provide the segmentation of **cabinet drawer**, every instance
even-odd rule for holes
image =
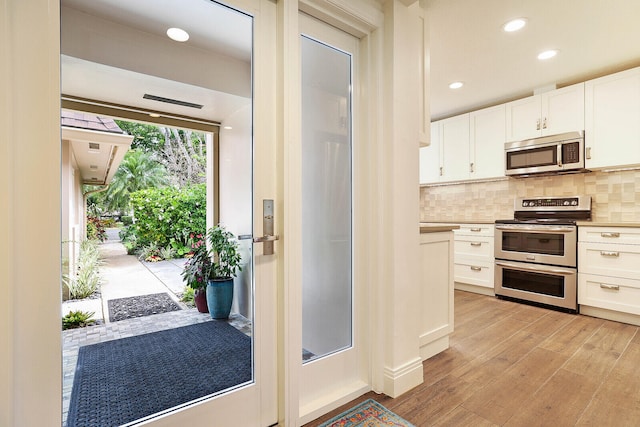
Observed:
[[[480,258],[485,261],[493,261],[494,252],[493,247],[494,244],[493,237],[485,236],[466,236],[456,236],[454,242],[454,247],[455,259],[457,260],[461,258],[471,258],[475,259]]]
[[[579,249],[578,260],[578,268],[581,273],[596,274],[605,276],[620,277],[632,279],[640,279],[640,246],[632,245],[615,244],[588,243],[580,242],[578,245]]]
[[[494,236],[494,224],[459,224],[460,229],[454,230],[454,236],[464,235],[481,236]]]
[[[454,265],[454,281],[457,282],[475,285],[490,288],[494,288],[494,267],[493,263],[470,263],[464,262],[460,263],[456,262]]]
[[[579,304],[639,315],[640,315],[640,280],[625,279],[587,274],[579,273],[578,301]]]
[[[635,244],[640,245],[640,228],[618,227],[579,227],[579,242],[588,242],[614,244]]]

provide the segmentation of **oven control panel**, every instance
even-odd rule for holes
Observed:
[[[516,198],[514,207],[516,211],[561,211],[565,210],[576,211],[590,211],[591,207],[591,198],[588,196],[569,196],[565,197],[538,197]]]
[[[577,197],[572,197],[568,198],[564,198],[542,199],[523,199],[521,206],[524,207],[561,207],[578,206],[579,202]]]

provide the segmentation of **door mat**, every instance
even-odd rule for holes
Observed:
[[[326,422],[318,427],[380,427],[384,426],[407,427],[415,427],[415,426],[389,410],[379,403],[372,399],[368,399]]]
[[[167,312],[181,310],[181,307],[174,301],[170,297],[167,293],[159,293],[109,300],[108,301],[109,320],[113,322]]]
[[[95,427],[118,426],[191,402],[252,380],[252,362],[251,339],[224,321],[211,320],[198,324],[80,347],[70,400],[67,427]]]

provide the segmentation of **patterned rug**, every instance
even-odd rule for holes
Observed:
[[[392,412],[374,400],[369,399],[322,424],[318,427],[381,427],[385,426],[406,427],[416,427]]]

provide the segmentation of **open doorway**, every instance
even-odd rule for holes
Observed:
[[[137,378],[130,373],[127,383],[118,385],[128,393],[117,395],[118,387],[104,391],[105,395],[92,395],[93,402],[79,410],[74,405],[88,398],[80,395],[77,374],[88,364],[104,365],[104,361],[79,360],[82,340],[70,339],[74,346],[65,346],[65,405],[71,405],[68,426],[88,424],[79,416],[95,410],[97,425],[103,425],[102,410],[113,404],[120,408],[130,407],[126,401],[135,401],[137,407],[145,406],[141,395],[145,390],[154,394],[145,410],[114,419],[109,418],[108,423],[125,424],[213,396],[220,390],[233,388],[252,380],[253,299],[252,254],[252,202],[251,19],[214,2],[193,0],[193,7],[176,9],[173,18],[192,24],[207,19],[232,25],[235,30],[244,29],[246,34],[239,39],[249,42],[248,55],[243,49],[236,47],[219,43],[198,60],[198,66],[215,65],[194,70],[194,58],[211,40],[197,30],[193,36],[200,36],[196,47],[182,47],[147,28],[130,28],[131,22],[150,22],[131,18],[138,12],[147,16],[151,9],[161,9],[163,16],[172,14],[155,4],[144,11],[144,2],[96,1],[92,5],[74,0],[62,0],[62,78],[63,108],[86,112],[98,118],[115,117],[157,124],[167,129],[182,125],[182,133],[191,128],[203,133],[206,144],[206,229],[221,221],[235,235],[243,261],[242,273],[234,280],[234,295],[231,319],[245,319],[240,328],[251,340],[242,349],[230,348],[232,357],[216,356],[220,359],[237,359],[248,367],[249,377],[228,378],[221,388],[199,387],[204,380],[186,383],[189,372],[168,381],[163,361],[152,366],[147,359],[142,359],[146,365]],[[117,342],[135,349],[129,354],[120,346],[113,352],[123,355],[116,362],[129,362],[149,353],[156,345],[158,354],[167,353],[168,343],[177,339],[166,336],[173,330],[180,330],[177,347],[191,352],[174,356],[177,362],[174,372],[182,366],[202,364],[194,354],[198,349],[208,355],[222,346],[218,343],[195,344],[186,338],[195,333],[185,329],[195,324],[213,324],[209,316],[199,316],[193,311],[179,320],[172,311],[162,320],[158,315],[123,320],[128,326],[120,326],[106,319],[84,344],[89,345]],[[187,388],[187,394],[158,406],[159,397],[176,393],[180,387]],[[85,234],[86,225],[74,223],[71,238]],[[161,380],[161,390],[154,389],[144,382],[155,375]],[[143,335],[151,336],[152,340],[134,344],[126,340]],[[162,275],[149,260],[144,257],[149,272],[157,277]],[[70,163],[85,161],[70,148],[69,153]],[[84,177],[83,168],[79,165],[70,172]],[[111,372],[128,368],[130,363],[115,365]],[[90,383],[101,373],[86,374]],[[103,384],[110,383],[113,376],[109,374],[107,379],[97,380]],[[77,252],[72,252],[69,257],[73,266]],[[166,66],[168,54],[171,58],[171,66]],[[126,66],[122,62],[123,56],[128,58]],[[67,354],[76,350],[76,358]],[[85,140],[90,151],[92,142]],[[204,360],[204,370],[210,368]],[[108,156],[107,163],[116,157]],[[174,10],[180,2],[173,2]],[[114,417],[113,412],[103,416]]]

